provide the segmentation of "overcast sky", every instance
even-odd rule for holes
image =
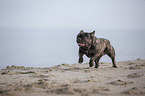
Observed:
[[[28,28],[32,28],[37,29],[35,28],[46,29],[55,29],[53,28],[61,29],[59,28],[66,29],[70,29],[76,28],[80,29],[84,28],[97,29],[118,29],[116,30],[124,29],[141,30],[145,30],[145,0],[0,0],[0,28],[22,28],[26,29]]]

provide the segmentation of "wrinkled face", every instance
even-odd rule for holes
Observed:
[[[81,47],[82,47],[86,46],[87,47],[91,45],[92,41],[92,35],[93,37],[95,30],[93,33],[89,33],[85,32],[82,30],[81,31],[77,36],[77,44]]]

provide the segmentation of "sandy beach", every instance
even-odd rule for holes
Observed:
[[[117,62],[118,68],[113,68],[111,63],[100,62],[100,65],[98,69],[88,67],[88,64],[75,64],[71,65],[67,64],[63,64],[51,67],[42,68],[38,68],[19,66],[7,66],[7,68],[3,69],[0,70],[0,96],[131,96],[145,96],[145,60],[136,59],[138,60]]]

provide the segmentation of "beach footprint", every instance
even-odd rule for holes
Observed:
[[[132,73],[126,76],[129,78],[137,78],[143,76],[143,74],[139,73]]]
[[[109,84],[116,85],[125,85],[132,84],[134,82],[129,82],[120,80],[116,80],[114,81],[109,83]]]
[[[145,94],[145,87],[134,87],[122,93],[129,95],[133,95],[144,96]]]

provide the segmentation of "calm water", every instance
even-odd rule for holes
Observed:
[[[76,36],[80,30],[76,29],[70,30],[36,30],[8,29],[0,29],[0,69],[9,66],[13,65],[31,67],[48,67],[64,63],[72,64],[77,63],[78,59],[78,47],[76,43]],[[108,31],[96,30],[96,32],[95,36],[108,39],[110,40],[116,51],[116,61],[122,61],[131,60],[139,58],[141,59],[145,59],[145,40],[144,35],[145,37],[145,31]],[[99,61],[104,62],[111,62],[110,57],[109,59],[106,55]],[[89,60],[85,55],[84,57],[84,62],[90,62],[87,60]]]

